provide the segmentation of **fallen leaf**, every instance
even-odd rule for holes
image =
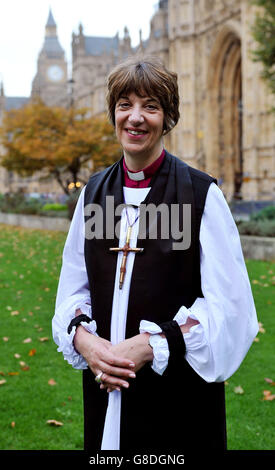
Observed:
[[[42,337],[38,339],[42,342],[48,341],[50,339],[47,337]]]
[[[56,383],[54,379],[49,379],[48,384],[52,386],[56,385]]]
[[[36,348],[35,350],[34,348],[30,350],[28,354],[30,356],[34,356],[36,353]]]
[[[275,383],[272,379],[268,378],[265,378],[264,380],[271,385],[273,385],[274,387]]]
[[[3,341],[7,342],[9,339],[9,337],[3,337],[3,339],[2,337]]]
[[[242,387],[240,386],[238,386],[234,388],[234,393],[239,394],[244,394],[244,391]]]
[[[14,376],[19,375],[19,372],[8,372],[9,377],[10,376]]]
[[[32,339],[30,338],[26,338],[27,339],[23,340],[23,343],[28,343],[32,342]]]
[[[47,420],[47,424],[55,426],[63,426],[63,423],[53,419],[49,420]]]
[[[272,394],[271,391],[267,390],[264,390],[263,393],[264,397],[263,398],[264,401],[273,401],[275,398],[275,394]]]
[[[15,426],[15,422],[13,420],[11,423],[11,427],[14,428]]]
[[[22,356],[20,354],[16,353],[15,352],[14,356],[17,360],[18,359]]]
[[[7,380],[3,379],[1,380],[0,381],[0,385],[2,385],[6,383],[6,381]]]
[[[11,314],[11,316],[14,316],[19,315],[19,311],[12,311]]]

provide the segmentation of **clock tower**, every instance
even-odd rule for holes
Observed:
[[[51,11],[50,9],[45,31],[45,37],[43,46],[38,57],[37,72],[32,83],[32,98],[39,96],[46,105],[51,106],[65,106],[68,104],[67,81],[67,63],[65,57],[64,51],[59,42],[57,35],[57,27]]]

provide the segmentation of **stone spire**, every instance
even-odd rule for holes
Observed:
[[[46,36],[51,37],[56,37],[57,35],[57,26],[53,17],[53,15],[50,7],[48,18],[45,29],[46,29]]]
[[[64,51],[59,42],[57,34],[57,26],[52,13],[52,12],[50,8],[48,18],[45,28],[45,34],[44,43],[41,52],[43,54],[50,58],[55,57],[64,57]]]

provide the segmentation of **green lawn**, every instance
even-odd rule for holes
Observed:
[[[61,256],[66,234],[58,232],[38,231],[0,225],[0,296],[1,318],[0,355],[0,449],[57,450],[82,450],[83,434],[81,373],[75,370],[64,361],[61,353],[57,353],[51,334],[51,320],[54,310],[55,297],[61,261]],[[268,390],[275,394],[275,386],[266,382],[265,377],[275,381],[274,342],[275,334],[274,294],[275,286],[275,264],[248,260],[247,264],[255,299],[259,319],[265,331],[258,333],[258,342],[254,342],[245,360],[239,370],[229,379],[226,387],[228,442],[229,449],[275,449],[274,402],[263,400],[263,391]],[[56,420],[64,425],[56,426],[47,424],[47,420]],[[242,386],[243,394],[237,394],[234,390],[238,386]]]
[[[228,381],[226,388],[227,408],[228,449],[247,450],[275,450],[275,400],[271,401],[263,400],[263,391],[268,391],[275,395],[275,363],[274,357],[275,335],[275,263],[247,260],[247,267],[252,287],[259,322],[262,324],[256,339],[240,368]],[[244,394],[238,394],[233,391],[239,385],[243,390]],[[264,379],[271,379],[274,384],[269,383]]]

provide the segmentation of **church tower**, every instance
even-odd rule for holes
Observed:
[[[53,106],[66,106],[68,102],[67,89],[67,63],[65,57],[64,51],[59,42],[57,34],[57,27],[51,11],[50,9],[45,31],[45,37],[43,46],[38,57],[37,72],[32,84],[32,98],[39,96],[46,105]]]

